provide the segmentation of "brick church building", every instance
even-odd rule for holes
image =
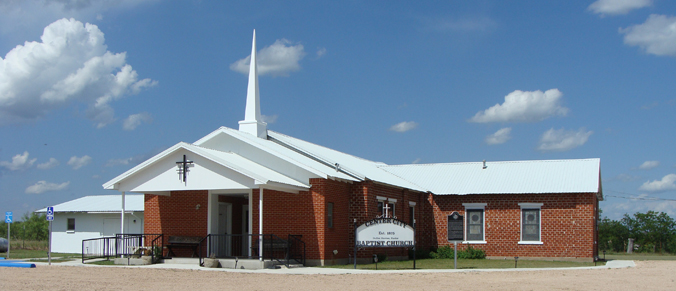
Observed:
[[[471,246],[485,250],[488,257],[507,257],[591,260],[597,255],[597,233],[598,203],[603,199],[599,159],[519,161],[391,165],[367,160],[269,130],[261,119],[254,31],[245,114],[237,129],[222,127],[193,143],[180,142],[104,184],[104,189],[145,194],[144,233],[164,234],[165,242],[172,236],[204,237],[220,235],[229,237],[225,251],[215,254],[220,257],[254,257],[265,252],[265,234],[283,239],[299,239],[305,244],[305,265],[347,264],[353,259],[354,227],[377,217],[394,217],[416,227],[416,248],[426,250],[452,244],[448,239],[449,215],[455,212],[463,216],[463,239],[459,247]],[[357,258],[364,262],[377,253],[387,254],[392,259],[407,257],[408,248],[368,248],[359,250]],[[188,250],[177,250],[176,254],[190,256]]]

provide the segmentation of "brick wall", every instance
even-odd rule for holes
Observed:
[[[144,231],[147,233],[160,234],[164,234],[164,243],[167,244],[168,236],[199,236],[203,237],[207,235],[208,203],[208,191],[172,191],[170,196],[166,196],[145,194],[144,213]],[[191,250],[187,249],[177,249],[174,251],[177,256],[191,256]],[[200,208],[196,209],[196,204],[200,204]]]
[[[485,207],[485,236],[486,244],[474,244],[473,247],[483,249],[488,256],[497,256],[590,258],[596,254],[596,226],[595,222],[597,201],[595,194],[528,194],[508,195],[436,195],[430,198],[433,210],[438,246],[451,245],[447,240],[447,216],[456,211],[464,216],[465,210],[462,203],[488,203]],[[519,245],[520,235],[521,208],[518,203],[543,203],[541,210],[541,237],[542,245]]]

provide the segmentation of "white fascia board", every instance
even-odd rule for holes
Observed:
[[[136,173],[144,168],[153,164],[163,158],[180,149],[185,147],[184,146],[188,144],[184,142],[180,142],[175,145],[156,155],[134,167],[129,170],[105,183],[102,185],[104,189],[110,189],[115,190],[119,189],[119,185],[115,185],[123,180]]]
[[[255,180],[267,182],[269,180],[259,175],[255,174],[250,171],[243,169],[214,156],[198,147],[188,144],[184,142],[180,142],[166,150],[131,169],[115,178],[103,185],[104,189],[119,189],[119,183],[133,175],[181,149],[188,151],[201,156],[224,167],[239,173]]]
[[[230,134],[228,127],[222,127],[217,130],[202,138],[195,142],[194,145],[199,146],[209,140],[221,134],[225,134],[232,137],[261,150],[267,152],[284,160],[298,167],[322,178],[326,179],[328,178],[328,174],[297,161],[279,152],[255,143],[250,142],[246,139],[240,137],[235,134]]]
[[[275,190],[297,194],[301,191],[308,191],[309,187],[307,188],[290,185],[281,183],[273,182],[271,181],[266,184],[262,185],[260,185],[264,187],[259,187],[259,190],[261,188]]]

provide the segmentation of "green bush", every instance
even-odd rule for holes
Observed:
[[[474,248],[470,245],[467,245],[467,248],[464,250],[459,250],[457,258],[462,259],[485,259],[486,255],[482,249],[478,249]],[[430,252],[430,257],[434,259],[454,259],[454,250],[449,246],[443,246],[434,251]]]
[[[431,251],[430,253],[430,257],[434,259],[447,259],[454,258],[454,250],[449,246],[442,246],[435,251]]]
[[[484,251],[481,249],[476,249],[474,248],[470,245],[468,245],[466,249],[458,252],[458,258],[467,259],[485,259],[486,255]]]

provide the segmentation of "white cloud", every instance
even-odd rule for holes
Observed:
[[[485,138],[485,142],[489,145],[493,145],[502,144],[511,139],[511,127],[506,127],[508,128],[504,128],[500,129],[493,134],[490,135]]]
[[[534,122],[543,120],[552,116],[565,116],[569,109],[560,105],[563,94],[557,89],[550,89],[543,93],[542,91],[524,91],[516,90],[507,95],[503,104],[497,104],[483,111],[479,112],[468,121],[473,122],[482,123],[497,122]]]
[[[27,42],[23,45],[19,45],[7,53],[4,59],[0,58],[0,125],[38,120],[53,111],[73,103],[82,102],[88,105],[86,115],[100,128],[114,121],[114,111],[109,103],[127,95],[139,93],[142,88],[154,86],[158,83],[149,79],[138,80],[138,75],[126,61],[126,54],[107,51],[104,35],[96,25],[82,23],[71,18],[58,20],[45,28],[40,42]]]
[[[538,149],[542,151],[567,151],[585,144],[593,133],[593,131],[588,131],[584,128],[580,128],[578,131],[561,129],[556,131],[552,128],[544,133],[541,138],[539,144]]]
[[[57,191],[65,189],[69,186],[70,182],[70,181],[59,184],[53,183],[49,183],[45,181],[38,181],[37,183],[33,185],[28,187],[25,189],[25,193],[30,194],[40,194],[49,191]]]
[[[60,163],[54,158],[50,158],[48,162],[42,163],[37,165],[37,168],[43,170],[45,170],[53,168],[59,165]]]
[[[326,54],[327,50],[326,48],[318,48],[317,53],[316,51],[317,57],[318,58],[320,58]]]
[[[71,157],[67,164],[71,166],[74,170],[76,170],[87,165],[91,162],[92,158],[90,156],[86,155],[84,156],[79,158],[75,156]]]
[[[150,114],[146,112],[141,112],[143,113],[135,114],[131,115],[123,121],[123,129],[128,131],[133,130],[137,127],[142,123],[147,123],[152,122],[152,118]]]
[[[12,171],[23,170],[25,170],[29,168],[34,164],[37,159],[36,158],[32,159],[29,159],[29,154],[26,150],[23,154],[18,154],[13,157],[11,162],[4,161],[0,161],[0,166],[8,169]]]
[[[665,176],[660,180],[647,181],[639,187],[639,190],[651,192],[661,192],[671,190],[676,190],[676,174],[669,174]]]
[[[658,161],[646,161],[638,167],[640,168],[638,169],[644,170],[648,170],[656,167],[659,166],[660,162]]]
[[[625,34],[624,39],[624,43],[631,46],[638,46],[647,53],[659,56],[676,56],[676,16],[669,17],[664,15],[658,15],[654,14],[649,16],[645,23],[628,27],[624,29],[620,28],[620,33]]]
[[[131,161],[132,163],[133,158],[128,158],[124,159],[109,159],[105,166],[107,167],[111,167],[121,165],[128,165]]]
[[[268,124],[273,124],[277,121],[278,117],[278,115],[273,115],[269,116],[265,115],[261,115],[262,121]]]
[[[587,8],[594,13],[604,15],[621,15],[626,14],[632,10],[646,7],[652,5],[652,0],[598,0],[592,4]]]
[[[418,125],[419,124],[413,121],[407,122],[405,121],[394,125],[389,128],[390,131],[401,132],[406,132],[410,130],[415,129]]]
[[[285,39],[280,39],[273,44],[260,50],[257,54],[258,75],[263,75],[270,74],[274,76],[288,76],[290,72],[294,72],[300,70],[300,66],[299,62],[305,55],[303,44],[294,44],[290,41]],[[241,59],[230,65],[230,69],[245,74],[249,74],[250,55],[245,58]]]

